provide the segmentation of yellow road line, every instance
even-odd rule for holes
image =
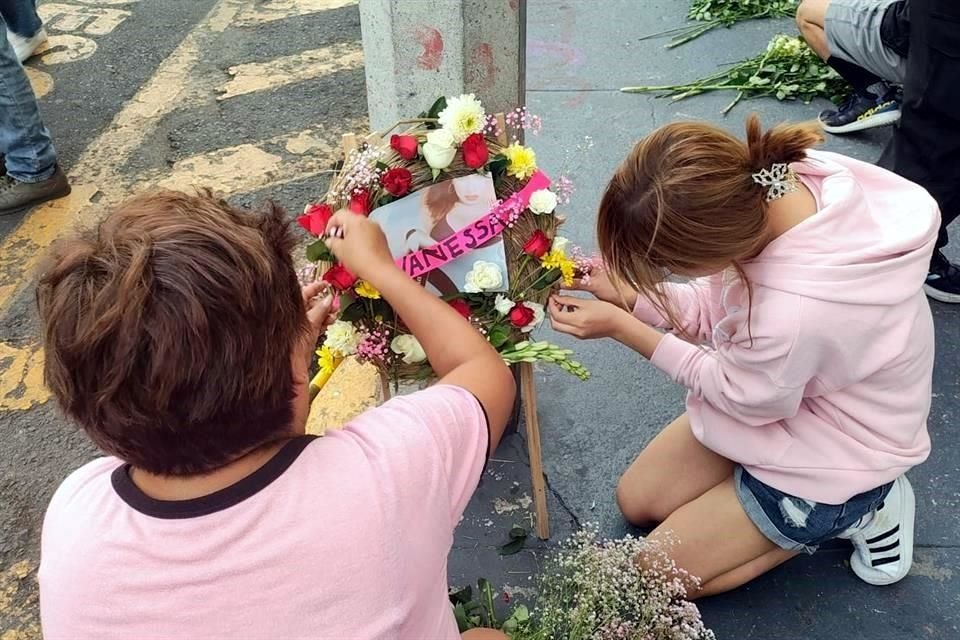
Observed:
[[[122,176],[122,170],[130,156],[155,129],[163,116],[180,106],[189,92],[191,73],[198,61],[201,43],[213,32],[223,31],[242,8],[253,6],[254,0],[221,0],[184,39],[133,98],[116,115],[111,123],[86,149],[70,172],[75,191],[89,195],[92,189],[100,192],[100,207],[77,205],[76,197],[61,207],[62,216],[52,215],[51,207],[57,207],[57,203],[36,209],[27,215],[16,230],[0,240],[0,313],[6,310],[11,302],[28,283],[27,275],[33,271],[44,247],[54,238],[76,223],[88,223],[102,208],[122,200],[129,192]]]
[[[170,170],[158,172],[152,177],[145,177],[139,188],[154,187],[184,190],[196,186],[205,186],[225,195],[250,191],[270,185],[278,185],[329,171],[344,130],[360,130],[366,126],[367,118],[352,118],[341,123],[335,128],[321,127],[268,139],[256,144],[243,144],[198,155],[178,161]]]
[[[268,22],[296,17],[357,4],[357,0],[266,0],[249,9],[244,11],[237,17],[236,24],[240,26],[254,26]]]
[[[361,68],[363,64],[362,49],[359,42],[349,42],[299,53],[264,62],[241,64],[228,69],[231,80],[224,85],[217,100],[223,100],[237,96],[268,89],[273,89],[336,72]]]
[[[43,382],[43,353],[41,348],[33,345],[19,348],[0,342],[0,393],[0,410],[24,410],[46,402],[51,394]]]

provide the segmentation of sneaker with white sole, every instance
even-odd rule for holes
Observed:
[[[868,584],[880,586],[893,584],[904,578],[909,572],[912,565],[914,540],[915,498],[911,485],[905,476],[899,476],[890,491],[878,509],[864,519],[865,523],[856,525],[839,536],[852,542],[855,550],[850,560],[851,568],[856,575]]]
[[[892,124],[898,121],[901,115],[900,106],[895,94],[891,92],[883,98],[878,98],[872,94],[853,94],[835,110],[828,110],[821,113],[819,117],[819,122],[824,130],[833,134],[844,134]]]
[[[29,59],[48,39],[48,34],[42,26],[39,31],[31,37],[23,37],[7,29],[7,37],[14,50],[17,57],[21,63]]]

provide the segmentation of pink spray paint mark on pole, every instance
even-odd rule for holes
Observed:
[[[435,71],[439,68],[443,58],[444,46],[442,34],[436,28],[425,25],[421,25],[414,28],[413,33],[413,37],[421,46],[423,50],[417,58],[417,66],[425,70]]]

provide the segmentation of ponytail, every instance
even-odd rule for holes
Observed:
[[[769,169],[773,164],[798,162],[805,159],[807,150],[823,142],[824,138],[819,125],[815,122],[792,124],[779,124],[763,133],[759,117],[751,113],[746,122],[748,169],[751,174],[764,169]]]

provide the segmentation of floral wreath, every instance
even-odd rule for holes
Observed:
[[[298,223],[317,239],[307,247],[307,280],[323,279],[339,292],[339,317],[328,328],[318,354],[318,372],[311,385],[314,392],[319,391],[345,356],[355,356],[359,361],[371,363],[395,381],[429,379],[433,374],[422,348],[372,284],[358,279],[336,260],[321,237],[332,214],[343,207],[363,216],[444,179],[454,179],[474,174],[491,177],[497,200],[483,223],[503,236],[507,274],[497,264],[477,259],[456,292],[442,298],[486,337],[508,364],[550,362],[584,380],[590,375],[580,363],[570,358],[573,352],[550,343],[530,340],[528,334],[543,322],[545,302],[562,281],[568,285],[598,268],[598,259],[586,256],[557,233],[564,219],[555,212],[558,205],[568,203],[573,190],[572,182],[562,176],[554,185],[537,167],[535,150],[519,142],[524,131],[539,132],[541,120],[520,106],[504,116],[487,114],[473,94],[439,99],[418,118],[398,123],[386,133],[408,127],[388,138],[374,134],[357,148],[348,152],[324,199],[307,206]],[[447,239],[397,261],[424,285],[431,270],[422,265],[443,248],[451,249],[463,237],[459,232],[448,245]],[[470,260],[469,252],[456,259]]]

